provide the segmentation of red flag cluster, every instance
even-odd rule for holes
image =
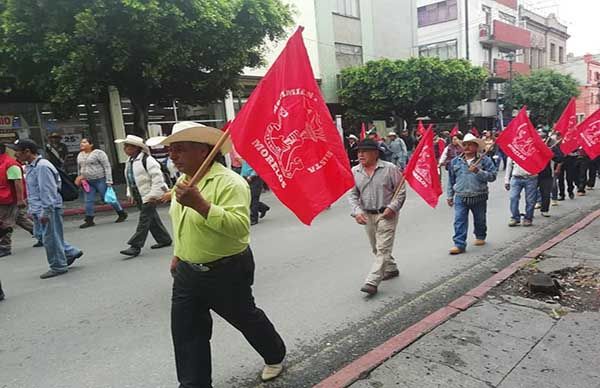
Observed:
[[[408,182],[415,192],[419,194],[427,204],[434,208],[437,206],[439,197],[442,193],[440,178],[434,151],[434,135],[432,129],[428,129],[424,133],[418,145],[405,170],[404,174],[406,182]]]
[[[315,80],[307,52],[302,39],[302,27],[289,39],[284,50],[255,89],[245,105],[230,126],[231,137],[238,152],[256,171],[269,186],[275,195],[305,224],[310,224],[315,217],[355,185],[349,162],[340,136]]]
[[[516,163],[531,174],[537,174],[544,169],[553,156],[553,153],[540,137],[527,115],[526,109],[524,106],[515,119],[512,120],[508,126],[497,138],[496,142],[504,152],[507,155]]]
[[[562,138],[560,148],[564,154],[568,154],[576,150],[577,148],[582,147],[588,156],[593,160],[600,155],[600,109],[593,113],[578,125],[576,115],[576,107],[575,98],[572,98],[563,112],[561,116],[555,125],[555,129],[561,134]]]

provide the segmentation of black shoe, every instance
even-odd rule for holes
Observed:
[[[41,275],[40,276],[41,279],[46,279],[62,275],[67,273],[69,271],[64,271],[60,272],[58,271],[50,270]]]
[[[266,205],[265,206],[261,211],[260,210],[259,216],[261,219],[265,217],[266,213],[270,210],[270,207]]]
[[[45,246],[43,244],[43,242],[39,241],[38,241],[31,247],[37,248]]]
[[[128,214],[126,212],[122,211],[118,212],[118,217],[115,223],[119,223],[123,222],[128,218]]]
[[[90,227],[95,226],[94,219],[94,217],[92,216],[86,216],[84,220],[84,223],[81,225],[80,226],[81,229],[89,228]]]
[[[75,261],[76,260],[83,256],[83,251],[79,251],[75,256],[69,257],[67,259],[67,264],[68,266],[72,265]]]
[[[251,220],[250,225],[254,225],[258,224],[258,220]]]
[[[150,247],[152,249],[159,249],[165,247],[171,246],[172,244],[172,242],[168,242],[170,243],[159,243],[155,244]]]
[[[568,195],[570,199],[574,199],[575,197],[574,193],[570,192],[572,193],[568,193]]]
[[[2,288],[1,283],[0,284],[0,301],[4,300],[5,299],[5,295]]]
[[[565,196],[563,195],[562,195],[557,199],[560,201],[564,201],[565,200]]]
[[[141,248],[131,247],[130,248],[120,251],[120,253],[127,256],[134,257],[138,256],[141,252]]]
[[[5,252],[0,252],[0,258],[3,257],[11,255],[11,252],[9,251],[3,251]]]

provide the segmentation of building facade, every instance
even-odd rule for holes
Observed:
[[[550,14],[545,17],[529,10],[521,6],[519,9],[519,16],[521,21],[525,28],[531,32],[531,47],[526,49],[524,55],[525,62],[529,65],[531,69],[550,68],[565,63],[567,54],[566,49],[567,41],[570,37],[567,31],[567,26],[559,22],[554,14]]]
[[[566,63],[557,66],[557,70],[565,74],[570,74],[578,81],[580,93],[576,101],[576,107],[578,120],[581,121],[600,108],[600,55],[593,56],[590,53],[580,57],[568,57]]]

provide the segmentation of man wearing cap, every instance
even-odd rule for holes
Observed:
[[[84,253],[78,248],[71,245],[64,241],[63,232],[63,202],[59,189],[61,185],[61,178],[56,168],[39,154],[39,147],[31,139],[18,140],[11,146],[16,152],[16,157],[23,163],[27,163],[26,172],[26,181],[28,196],[29,213],[43,226],[43,243],[45,248],[50,269],[39,277],[45,279],[64,274],[68,271],[68,267]]]
[[[406,145],[403,140],[399,138],[395,132],[389,132],[388,135],[389,144],[389,148],[392,154],[392,158],[391,162],[397,166],[403,169],[406,165],[408,156]]]
[[[121,251],[121,254],[132,257],[138,256],[146,241],[149,231],[157,242],[150,249],[158,249],[172,245],[172,239],[162,222],[156,209],[156,205],[168,190],[159,162],[150,155],[149,149],[144,143],[142,138],[132,135],[127,135],[126,139],[117,139],[114,143],[123,144],[124,151],[129,157],[125,167],[125,175],[127,186],[127,196],[129,201],[136,204],[140,212],[136,232],[128,242],[129,248]]]
[[[455,255],[465,252],[468,227],[468,218],[469,210],[473,215],[475,240],[474,245],[479,246],[485,245],[487,234],[487,224],[486,220],[488,192],[488,183],[495,181],[497,172],[495,164],[489,157],[484,155],[485,142],[471,134],[466,134],[463,139],[463,153],[452,160],[449,167],[449,181],[447,191],[447,201],[448,205],[455,208],[454,227],[455,233],[453,238],[454,244],[449,253]]]
[[[360,290],[370,295],[376,294],[381,281],[390,279],[399,276],[399,271],[392,255],[393,246],[398,218],[398,214],[404,203],[406,196],[405,186],[398,188],[402,180],[402,174],[399,168],[391,163],[379,159],[381,150],[375,140],[367,139],[358,144],[358,157],[360,164],[352,168],[355,184],[349,199],[352,210],[352,215],[357,223],[364,226],[369,239],[375,260],[363,286]]]
[[[48,142],[46,145],[46,152],[47,160],[51,162],[57,169],[64,169],[64,164],[68,154],[68,149],[66,145],[62,141],[62,136],[57,132],[52,132],[48,137]]]
[[[174,278],[171,315],[172,331],[178,380],[183,388],[211,387],[211,356],[210,343],[212,328],[211,309],[240,331],[266,362],[261,377],[265,382],[281,375],[286,350],[283,340],[262,310],[256,307],[251,289],[254,279],[254,260],[249,244],[250,219],[249,215],[250,199],[250,190],[247,182],[239,175],[215,161],[197,185],[188,186],[188,182],[203,163],[222,134],[220,130],[192,122],[180,122],[173,127],[173,133],[168,137],[162,139],[161,144],[170,146],[170,156],[178,170],[183,174],[173,191],[170,214],[172,218],[174,238],[174,256],[171,262],[171,272]],[[219,151],[226,154],[232,148],[228,139]]]
[[[350,134],[347,138],[348,141],[347,152],[351,167],[356,166],[358,163],[358,156],[357,151],[358,139],[354,134]]]

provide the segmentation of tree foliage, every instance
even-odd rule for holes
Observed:
[[[512,90],[513,97],[516,107],[526,105],[531,112],[530,116],[535,124],[552,124],[557,121],[565,107],[571,98],[579,95],[578,83],[572,76],[561,74],[555,71],[546,69],[534,71],[529,76],[519,76],[513,81]]]
[[[192,103],[209,103],[223,97],[226,91],[234,87],[243,69],[261,64],[266,37],[272,40],[280,38],[291,23],[291,9],[280,0],[0,0],[0,9],[5,8],[2,17],[0,76],[13,77],[16,87],[57,104],[72,105],[77,101],[95,99],[105,93],[108,86],[115,85],[123,95],[130,98],[136,114],[136,133],[144,135],[147,125],[147,108],[150,103],[173,97]]]
[[[473,67],[469,61],[458,59],[442,60],[438,58],[419,57],[406,60],[390,60],[386,59],[368,62],[363,66],[344,69],[341,76],[342,87],[339,92],[341,103],[349,109],[350,114],[374,117],[400,117],[412,124],[417,117],[427,116],[435,120],[459,117],[462,112],[457,108],[471,101],[480,92],[487,77],[486,71],[480,67]]]

